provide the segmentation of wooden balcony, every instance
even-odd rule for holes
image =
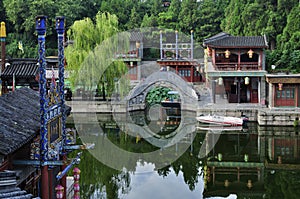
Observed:
[[[244,62],[239,64],[237,63],[218,63],[214,64],[214,68],[215,70],[224,71],[255,71],[262,70],[262,67],[257,64],[259,63],[253,62]]]
[[[130,51],[126,53],[118,53],[114,56],[117,58],[121,59],[124,58],[122,59],[134,58],[138,58],[138,50],[134,50]]]

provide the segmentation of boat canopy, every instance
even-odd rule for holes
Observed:
[[[171,95],[177,95],[175,94],[179,95],[179,92],[177,91],[169,91],[168,94]]]

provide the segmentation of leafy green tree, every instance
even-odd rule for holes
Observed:
[[[8,33],[7,44],[7,53],[9,57],[37,57],[37,40],[35,32],[35,17],[38,15],[43,15],[47,16],[47,22],[46,55],[57,55],[57,38],[55,28],[55,16],[66,16],[66,29],[76,20],[81,19],[86,16],[94,17],[96,15],[100,0],[95,1],[90,0],[86,1],[76,0],[63,0],[59,1],[49,0],[3,0],[3,8],[5,8],[5,13],[7,13],[7,19],[8,25],[7,29]],[[18,46],[18,42],[22,42],[24,52],[21,52]]]
[[[297,19],[299,19],[300,15],[300,6],[295,6],[291,11],[287,18],[287,23],[284,29],[282,34],[278,36],[279,48],[279,49],[284,50],[285,50],[290,47],[292,47],[294,51],[296,48],[300,46],[293,46],[296,45],[300,45],[296,43],[292,44],[286,44],[293,36],[293,34],[297,34],[299,33],[296,33],[300,31],[300,24],[298,20],[294,20]],[[296,42],[296,40],[292,41],[295,42]]]
[[[285,28],[284,29],[282,34],[278,36],[278,44],[279,42],[278,49],[282,54],[280,58],[276,63],[279,69],[283,70],[285,69],[288,71],[295,72],[299,72],[300,70],[299,63],[300,65],[300,59],[299,55],[300,49],[300,24],[294,20],[300,17],[299,11],[300,13],[300,6],[295,6],[291,11],[287,19],[287,24]]]
[[[240,17],[243,11],[244,7],[244,6],[247,2],[247,0],[231,0],[228,6],[225,10],[225,17],[221,24],[221,26],[222,30],[231,34],[236,35],[242,35],[243,29],[243,25],[240,20]]]
[[[132,8],[133,8],[134,3],[130,0],[105,0],[107,1],[102,1],[100,9],[101,12],[107,12],[115,15],[118,17],[119,25],[120,30],[126,30],[126,25],[129,20]]]
[[[157,25],[156,17],[153,15],[150,16],[146,13],[143,18],[142,23],[141,21],[141,25],[142,29],[144,27],[156,27]]]
[[[224,17],[224,7],[226,7],[228,3],[228,1],[220,0],[214,1],[216,0],[205,0],[200,3],[199,8],[199,23],[196,29],[197,36],[195,34],[196,40],[201,41],[206,38],[217,34],[221,32],[221,29],[220,24]]]
[[[267,21],[264,20],[265,16],[264,14],[265,12],[262,6],[256,2],[252,3],[249,3],[244,6],[244,9],[241,14],[241,24],[243,24],[243,28],[242,35],[249,36],[257,35],[261,35],[262,32],[261,32],[266,25]]]
[[[122,37],[116,34],[118,31],[118,20],[116,16],[108,13],[99,13],[96,15],[95,24],[90,18],[86,18],[83,20],[75,21],[68,32],[69,37],[74,43],[66,48],[65,53],[68,65],[67,69],[71,71],[71,75],[70,79],[73,89],[77,86],[81,86],[86,90],[95,90],[95,87],[102,89],[104,99],[107,94],[111,94],[115,86],[116,78],[120,78],[122,74],[126,74],[127,68],[123,62],[113,62],[114,55],[120,50],[124,52],[128,51],[129,40],[129,35]],[[128,86],[125,84],[121,84],[121,86]],[[125,49],[117,49],[122,47]],[[123,41],[123,44],[119,43]]]
[[[181,1],[179,0],[172,0],[172,1],[169,7],[166,11],[159,13],[158,22],[159,27],[166,29],[178,30],[179,27],[178,22],[178,17],[181,7]]]
[[[5,9],[3,5],[3,1],[1,1],[0,4],[0,17],[1,21],[5,21],[4,20],[6,17]]]
[[[191,30],[196,30],[197,25],[199,22],[198,8],[198,4],[196,0],[182,0],[181,6],[181,10],[178,17],[178,20],[180,31],[184,33],[189,35]],[[194,33],[197,34],[197,32]]]
[[[134,29],[140,27],[141,21],[141,20],[137,12],[135,7],[134,6],[131,10],[131,12],[129,20],[127,24],[126,23],[127,29],[128,30]]]

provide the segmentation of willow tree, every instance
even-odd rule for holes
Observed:
[[[95,18],[95,23],[91,18],[86,18],[82,20],[75,21],[68,31],[69,39],[74,42],[68,46],[65,51],[65,54],[67,62],[67,70],[69,70],[71,75],[70,80],[73,90],[76,89],[81,88],[86,91],[102,90],[102,94],[105,100],[105,96],[111,94],[114,90],[116,82],[121,80],[119,92],[126,84],[126,77],[121,75],[126,73],[127,69],[126,65],[123,62],[115,61],[115,55],[119,52],[128,52],[129,48],[129,33],[118,33],[118,20],[116,16],[108,13],[98,13]]]

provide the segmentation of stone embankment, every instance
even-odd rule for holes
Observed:
[[[216,104],[210,103],[203,103],[203,101],[199,101],[199,105],[197,110],[193,109],[189,111],[197,111],[197,115],[204,114],[215,114],[228,116],[239,117],[246,114],[250,121],[255,122],[262,126],[293,126],[296,118],[300,118],[300,108],[269,108],[261,105],[255,104],[239,104],[217,103]],[[67,101],[66,104],[72,108],[72,113],[95,113],[99,114],[104,113],[125,113],[129,110],[126,103],[122,102],[112,101],[78,101]],[[134,110],[143,110],[144,106],[140,105],[141,106],[137,106]],[[185,110],[189,110],[192,106],[185,105],[187,106],[183,106]]]

